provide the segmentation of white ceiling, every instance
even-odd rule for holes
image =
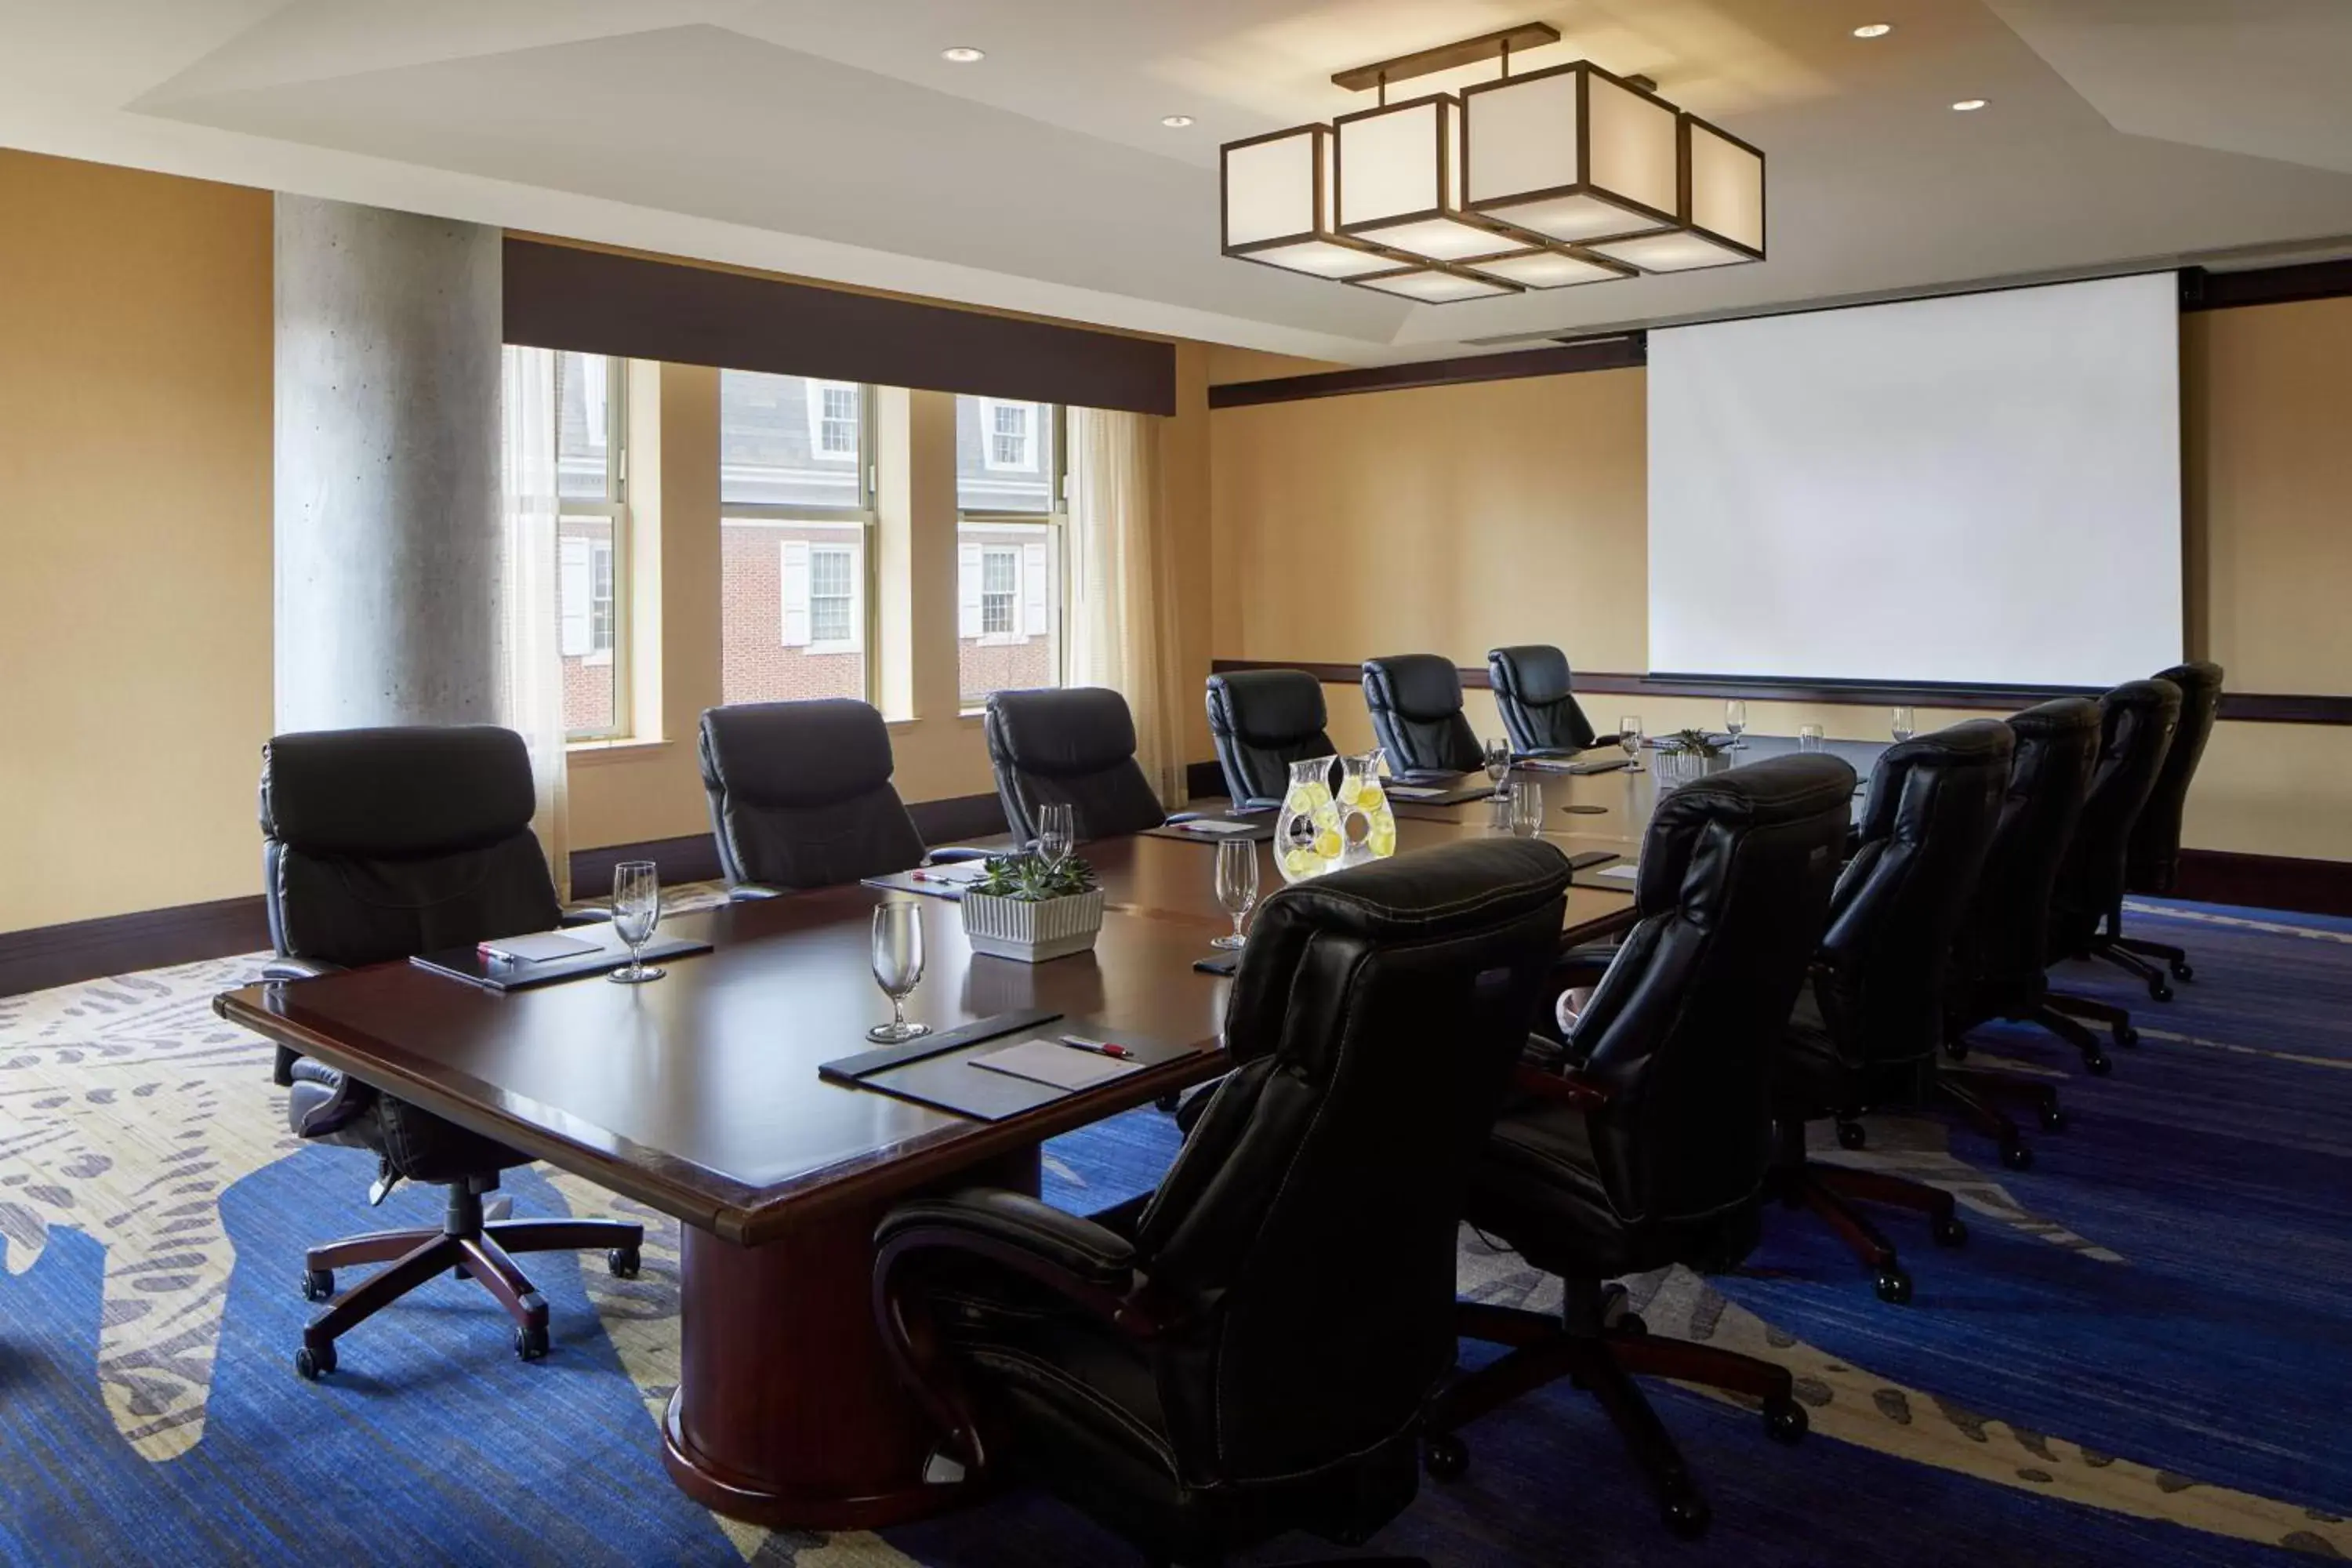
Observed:
[[[1069,0],[0,0],[0,143],[384,205],[1142,330],[1366,363],[1454,351],[1459,345],[2006,279],[2352,246],[2352,4],[2324,0],[1196,0],[1171,5]],[[1327,80],[1333,69],[1538,17],[1561,28],[1562,44],[1521,57],[1528,67],[1582,57],[1656,78],[1662,92],[1764,148],[1770,158],[1770,260],[1760,265],[1448,306],[1423,306],[1218,257],[1216,144],[1360,105]],[[986,48],[981,65],[942,62],[949,44]],[[1849,37],[1865,20],[1895,24],[1883,40]],[[1490,67],[1430,79],[1441,87],[1491,75]],[[1990,100],[1975,115],[1949,110],[1964,96]]]

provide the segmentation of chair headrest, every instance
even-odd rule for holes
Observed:
[[[2045,701],[2011,715],[2005,721],[2016,736],[2020,750],[2054,741],[2073,741],[2099,728],[2099,710],[2097,704],[2086,698],[2068,697]]]
[[[1901,742],[1882,752],[1873,771],[1861,836],[1866,843],[1890,837],[1907,795],[1906,782],[1916,774],[1979,769],[1997,770],[2004,781],[2017,740],[2010,726],[1997,719],[1969,721]]]
[[[418,726],[297,732],[276,736],[265,747],[258,808],[264,836],[310,854],[391,858],[455,853],[488,847],[529,828],[536,805],[529,751],[515,731],[492,726]]]
[[[2189,660],[2158,672],[2155,679],[2169,682],[2180,689],[2185,709],[2201,700],[2217,698],[2222,687],[2225,672],[2221,666],[2210,660]]]
[[[1408,720],[1436,721],[1459,710],[1464,706],[1459,672],[1449,660],[1433,654],[1416,654],[1369,659],[1362,665],[1369,696],[1376,702]]]
[[[1328,710],[1320,682],[1312,675],[1301,670],[1268,669],[1214,674],[1208,678],[1208,709],[1213,732],[1227,734],[1254,744],[1274,746],[1294,742],[1323,731],[1328,726]]]
[[[1842,759],[1823,752],[1780,756],[1696,780],[1666,795],[1654,811],[1641,853],[1636,887],[1636,910],[1644,917],[1678,907],[1694,855],[1714,828],[1765,829],[1802,821],[1849,805],[1856,780],[1853,768]]]
[[[2137,710],[2159,715],[2168,710],[2177,714],[2181,700],[2181,689],[2166,678],[2126,681],[2111,689],[2097,700],[2103,714],[2121,710]]]
[[[856,700],[836,699],[724,706],[705,710],[700,721],[699,758],[705,787],[751,805],[816,806],[853,798],[887,785],[893,773],[892,750],[884,720],[873,706]]]
[[[1081,775],[1100,772],[1135,755],[1137,742],[1131,713],[1122,694],[1104,687],[997,691],[987,700],[990,727],[1013,765],[1021,772],[1050,777]]]
[[[1488,657],[1490,673],[1498,694],[1529,705],[1543,705],[1558,701],[1572,693],[1571,668],[1563,650],[1546,645],[1522,645],[1492,649]]]

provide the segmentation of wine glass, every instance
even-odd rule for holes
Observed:
[[[1619,721],[1619,742],[1625,754],[1633,760],[1631,771],[1643,772],[1639,757],[1643,737],[1643,721],[1639,716],[1622,716]]]
[[[871,932],[871,970],[877,984],[893,1003],[893,1021],[866,1030],[868,1039],[895,1044],[929,1033],[928,1026],[905,1019],[904,1001],[920,981],[926,965],[922,912],[918,901],[896,900],[877,905],[873,914]]]
[[[1799,726],[1798,733],[1799,750],[1804,752],[1816,752],[1823,750],[1824,729],[1821,723],[1805,723]]]
[[[1505,793],[1505,783],[1511,770],[1514,756],[1510,743],[1507,738],[1487,738],[1483,746],[1483,763],[1486,773],[1494,787],[1496,797],[1501,798]]]
[[[1544,820],[1544,794],[1541,782],[1532,779],[1522,779],[1511,784],[1509,790],[1508,824],[1513,834],[1522,837],[1536,837],[1541,833]]]
[[[613,924],[616,933],[630,950],[630,963],[610,972],[608,978],[616,983],[637,984],[662,978],[666,972],[659,967],[648,967],[642,962],[642,950],[656,928],[662,909],[657,868],[652,861],[624,861],[615,866],[612,906]]]
[[[1898,743],[1908,741],[1916,732],[1916,717],[1914,709],[1909,706],[1897,706],[1893,709],[1892,737]]]
[[[1038,813],[1037,852],[1052,866],[1058,868],[1071,854],[1075,841],[1075,820],[1074,806],[1066,802],[1041,805]]]
[[[1216,900],[1234,922],[1233,933],[1212,939],[1211,945],[1223,950],[1238,950],[1244,946],[1244,923],[1257,900],[1259,890],[1259,861],[1256,843],[1244,836],[1232,836],[1220,840],[1216,847],[1214,883]]]
[[[1741,700],[1729,700],[1725,704],[1725,726],[1734,746],[1738,745],[1748,726],[1748,715],[1746,702]]]

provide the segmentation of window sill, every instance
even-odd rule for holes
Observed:
[[[667,753],[672,747],[667,740],[617,737],[611,739],[572,742],[567,744],[567,762],[572,766],[592,766],[649,760]]]

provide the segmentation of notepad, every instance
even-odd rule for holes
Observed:
[[[1197,819],[1171,825],[1180,830],[1190,833],[1225,835],[1232,834],[1254,834],[1261,828],[1261,824],[1208,819]]]
[[[1051,1038],[1034,1038],[969,1058],[971,1066],[1069,1090],[1076,1090],[1101,1085],[1142,1068],[1141,1061],[1118,1059],[1064,1045]]]
[[[1386,793],[1396,798],[1410,800],[1430,799],[1447,794],[1447,790],[1438,787],[1399,784],[1393,783],[1389,785]]]
[[[480,944],[481,951],[493,957],[518,963],[539,963],[597,952],[602,944],[559,933],[534,933],[494,940]]]
[[[1591,875],[1628,880],[1635,879],[1638,876],[1638,864],[1626,863],[1610,866],[1592,871]]]

